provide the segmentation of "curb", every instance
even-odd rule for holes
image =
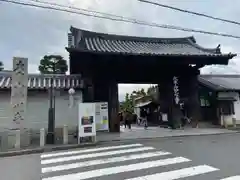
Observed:
[[[223,135],[227,135],[236,134],[240,133],[240,131],[236,131],[238,132],[217,133],[213,134],[196,134],[190,135],[192,134],[186,135],[177,135],[161,137],[156,137],[140,138],[122,139],[107,140],[99,141],[96,143],[75,144],[73,145],[62,145],[50,147],[39,148],[20,150],[18,152],[18,150],[7,152],[0,152],[0,157],[8,157],[24,155],[37,154],[47,152],[57,151],[64,150],[72,149],[89,147],[93,147],[99,145],[109,144],[114,143],[118,143],[116,142],[122,143],[136,141],[143,141],[150,140],[163,139],[178,138],[185,137],[204,136]]]
[[[156,137],[140,138],[136,138],[122,139],[108,140],[98,141],[98,143],[102,144],[106,144],[118,142],[124,142],[122,143],[127,142],[136,141],[143,140],[141,141],[150,140],[163,139],[176,138],[189,137],[200,136],[198,137],[202,136],[206,136],[223,135],[227,135],[236,134],[240,133],[240,131],[236,131],[238,132],[229,132],[223,133],[207,134],[194,134],[190,135],[192,134],[186,135],[177,135],[161,137]]]
[[[12,151],[6,152],[0,152],[0,157],[8,157],[24,155],[37,154],[46,152],[50,152],[54,151],[63,150],[74,149],[79,148],[92,147],[97,145],[99,143],[86,143],[84,144],[65,145],[62,145],[50,147],[38,148],[31,149],[19,150]]]

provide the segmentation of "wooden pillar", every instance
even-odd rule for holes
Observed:
[[[171,107],[172,107],[173,98],[172,94],[172,89],[171,78],[164,77],[166,78],[162,79],[158,86],[159,93],[159,97],[160,111],[168,116],[168,121],[166,125],[164,122],[164,125],[172,126],[173,122],[172,113]]]
[[[85,102],[94,102],[94,85],[91,78],[84,78],[84,84],[82,97],[82,101]]]
[[[93,78],[90,84],[90,81],[88,81],[88,86],[87,84],[85,88],[84,97],[83,95],[84,102],[108,102],[109,120],[109,128],[110,132],[120,132],[120,122],[117,116],[119,108],[118,95],[118,85],[115,81],[99,78]]]
[[[181,95],[180,87],[176,87],[176,86],[180,86],[180,79],[182,79],[178,76],[175,77],[175,81],[173,75],[169,75],[168,77],[164,77],[163,81],[162,79],[159,85],[159,96],[160,110],[162,113],[166,113],[168,116],[168,125],[173,128],[173,129],[177,127],[181,118],[182,115],[180,109],[179,103],[177,99],[177,97],[175,97],[177,88],[178,88],[178,96],[180,101]],[[178,85],[174,85],[174,81],[175,83],[177,77]],[[175,88],[175,93],[174,91]]]
[[[182,79],[181,75],[177,74],[172,76],[172,86],[171,90],[172,94],[172,104],[171,108],[172,120],[172,127],[175,128],[179,127],[180,126],[180,122],[182,117],[182,113],[180,109],[180,101],[182,98],[182,92],[181,88],[183,79]]]
[[[108,97],[109,118],[109,122],[110,132],[120,132],[120,121],[117,115],[119,110],[118,92],[118,86],[117,82],[113,81],[109,81],[108,88],[109,88],[108,91],[109,96]]]
[[[108,86],[109,86],[107,81],[103,79],[98,78],[100,79],[95,79],[94,82],[94,90],[93,94],[94,98],[94,102],[108,102]]]
[[[159,94],[159,98],[160,110],[162,113],[167,114],[168,118],[167,126],[168,125],[170,125],[172,119],[170,113],[170,107],[169,109],[171,102],[171,94],[169,93],[170,91],[169,83],[166,82],[168,81],[164,81],[162,80],[158,85]],[[165,122],[164,125],[166,125]]]
[[[189,77],[188,86],[189,99],[188,103],[189,102],[188,106],[189,110],[189,116],[192,117],[193,124],[194,128],[200,120],[201,121],[202,116],[201,115],[201,109],[199,97],[198,91],[199,93],[198,78],[198,73],[195,74]]]

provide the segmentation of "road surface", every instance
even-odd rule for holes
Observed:
[[[233,135],[201,136],[178,138],[174,138],[146,141],[139,141],[121,144],[117,143],[85,149],[77,149],[66,151],[61,151],[29,156],[20,156],[12,159],[11,164],[14,168],[11,173],[16,175],[2,179],[8,179],[15,180],[18,173],[18,180],[28,180],[26,176],[28,172],[31,180],[37,180],[41,177],[44,180],[81,180],[85,179],[94,180],[159,180],[172,180],[176,179],[201,180],[205,179],[210,180],[240,180],[240,134]],[[4,161],[10,165],[10,160],[2,159],[0,163]],[[5,169],[5,176],[11,170]],[[21,177],[22,172],[25,172],[25,177]],[[18,166],[23,170],[17,171]],[[35,174],[35,178],[32,177]],[[18,163],[20,161],[23,163]]]

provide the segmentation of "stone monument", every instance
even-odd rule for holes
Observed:
[[[11,100],[12,116],[12,120],[10,129],[11,129],[13,134],[13,130],[20,130],[21,132],[21,145],[25,145],[29,144],[29,130],[27,129],[26,116],[27,95],[28,83],[28,59],[26,58],[18,57],[14,57],[13,60],[13,69],[12,73],[11,90]]]

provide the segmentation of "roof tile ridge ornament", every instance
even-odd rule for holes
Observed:
[[[217,48],[205,48],[202,46],[201,46],[198,44],[197,43],[194,37],[192,36],[194,38],[194,42],[190,37],[188,40],[189,43],[193,46],[203,51],[204,51],[214,54],[222,54],[220,48],[220,43]]]

